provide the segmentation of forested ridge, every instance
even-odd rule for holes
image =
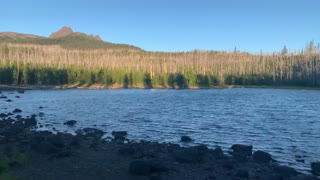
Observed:
[[[230,52],[206,51],[177,52],[175,53],[157,52],[148,52],[133,48],[77,49],[64,48],[58,45],[47,45],[4,43],[0,43],[0,84],[11,85],[65,85],[88,86],[95,84],[103,85],[107,87],[140,88],[210,88],[228,85],[259,86],[296,86],[313,87],[320,86],[320,55],[319,46],[314,46],[312,41],[306,48],[298,52],[288,52],[285,46],[279,53],[265,54],[266,53],[254,54],[236,51]]]

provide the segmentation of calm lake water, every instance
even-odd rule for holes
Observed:
[[[141,139],[164,142],[173,142],[178,143],[181,135],[189,135],[195,140],[191,145],[203,143],[211,147],[222,146],[226,151],[235,143],[253,144],[254,150],[263,150],[272,154],[274,158],[283,164],[292,166],[302,171],[310,169],[310,161],[320,161],[320,91],[302,90],[256,89],[215,89],[213,90],[38,90],[26,91],[19,100],[13,97],[18,94],[14,92],[2,92],[14,101],[11,102],[0,101],[1,112],[10,112],[15,108],[21,108],[24,115],[44,113],[43,117],[38,117],[39,123],[50,129],[54,126],[57,130],[70,132],[82,127],[96,127],[104,130],[110,135],[113,130],[126,130],[130,134],[129,139],[141,140]],[[62,124],[67,120],[73,119],[78,121],[75,127],[70,128]],[[44,109],[38,109],[41,105]]]

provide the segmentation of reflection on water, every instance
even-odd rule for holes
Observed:
[[[218,90],[40,90],[26,91],[19,100],[14,98],[15,94],[11,92],[2,92],[14,101],[11,102],[0,101],[2,112],[9,112],[16,108],[24,110],[23,114],[28,115],[43,112],[44,116],[38,118],[39,122],[49,128],[54,127],[61,131],[72,131],[78,128],[89,127],[101,128],[109,133],[114,130],[128,130],[130,139],[143,139],[168,142],[178,142],[181,135],[188,135],[196,140],[193,144],[204,143],[211,147],[220,146],[227,150],[234,143],[252,144],[255,150],[264,150],[271,153],[277,160],[301,170],[309,169],[311,161],[319,161],[320,153],[320,91],[261,89],[220,89]],[[78,120],[77,126],[71,129],[62,123],[70,119]],[[38,109],[41,105],[44,109]]]

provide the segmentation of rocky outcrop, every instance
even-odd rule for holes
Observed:
[[[252,157],[254,161],[262,163],[268,163],[272,161],[271,155],[269,153],[261,151],[258,151],[254,152]]]
[[[251,156],[252,154],[252,146],[239,144],[235,144],[230,148],[234,151],[232,153],[233,155],[234,156]]]
[[[102,41],[103,40],[99,37],[101,36],[96,35],[94,38],[98,41]]]
[[[69,27],[63,26],[65,27],[62,27],[59,31],[55,32],[50,35],[50,38],[55,39],[61,38],[69,35],[73,33],[73,30]]]

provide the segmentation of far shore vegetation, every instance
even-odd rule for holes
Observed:
[[[148,52],[137,49],[128,48],[96,49],[76,49],[64,48],[58,45],[14,44],[16,43],[0,43],[0,85],[21,86],[43,86],[47,85],[58,86],[70,85],[75,86],[84,86],[99,85],[104,87],[117,88],[175,88],[179,89],[192,88],[245,87],[303,87],[320,88],[320,49],[311,42],[303,50],[296,52],[289,52],[285,46],[280,52],[268,54],[263,53],[257,54],[252,54],[235,50],[231,52],[205,51],[178,52],[174,53],[160,52]]]

